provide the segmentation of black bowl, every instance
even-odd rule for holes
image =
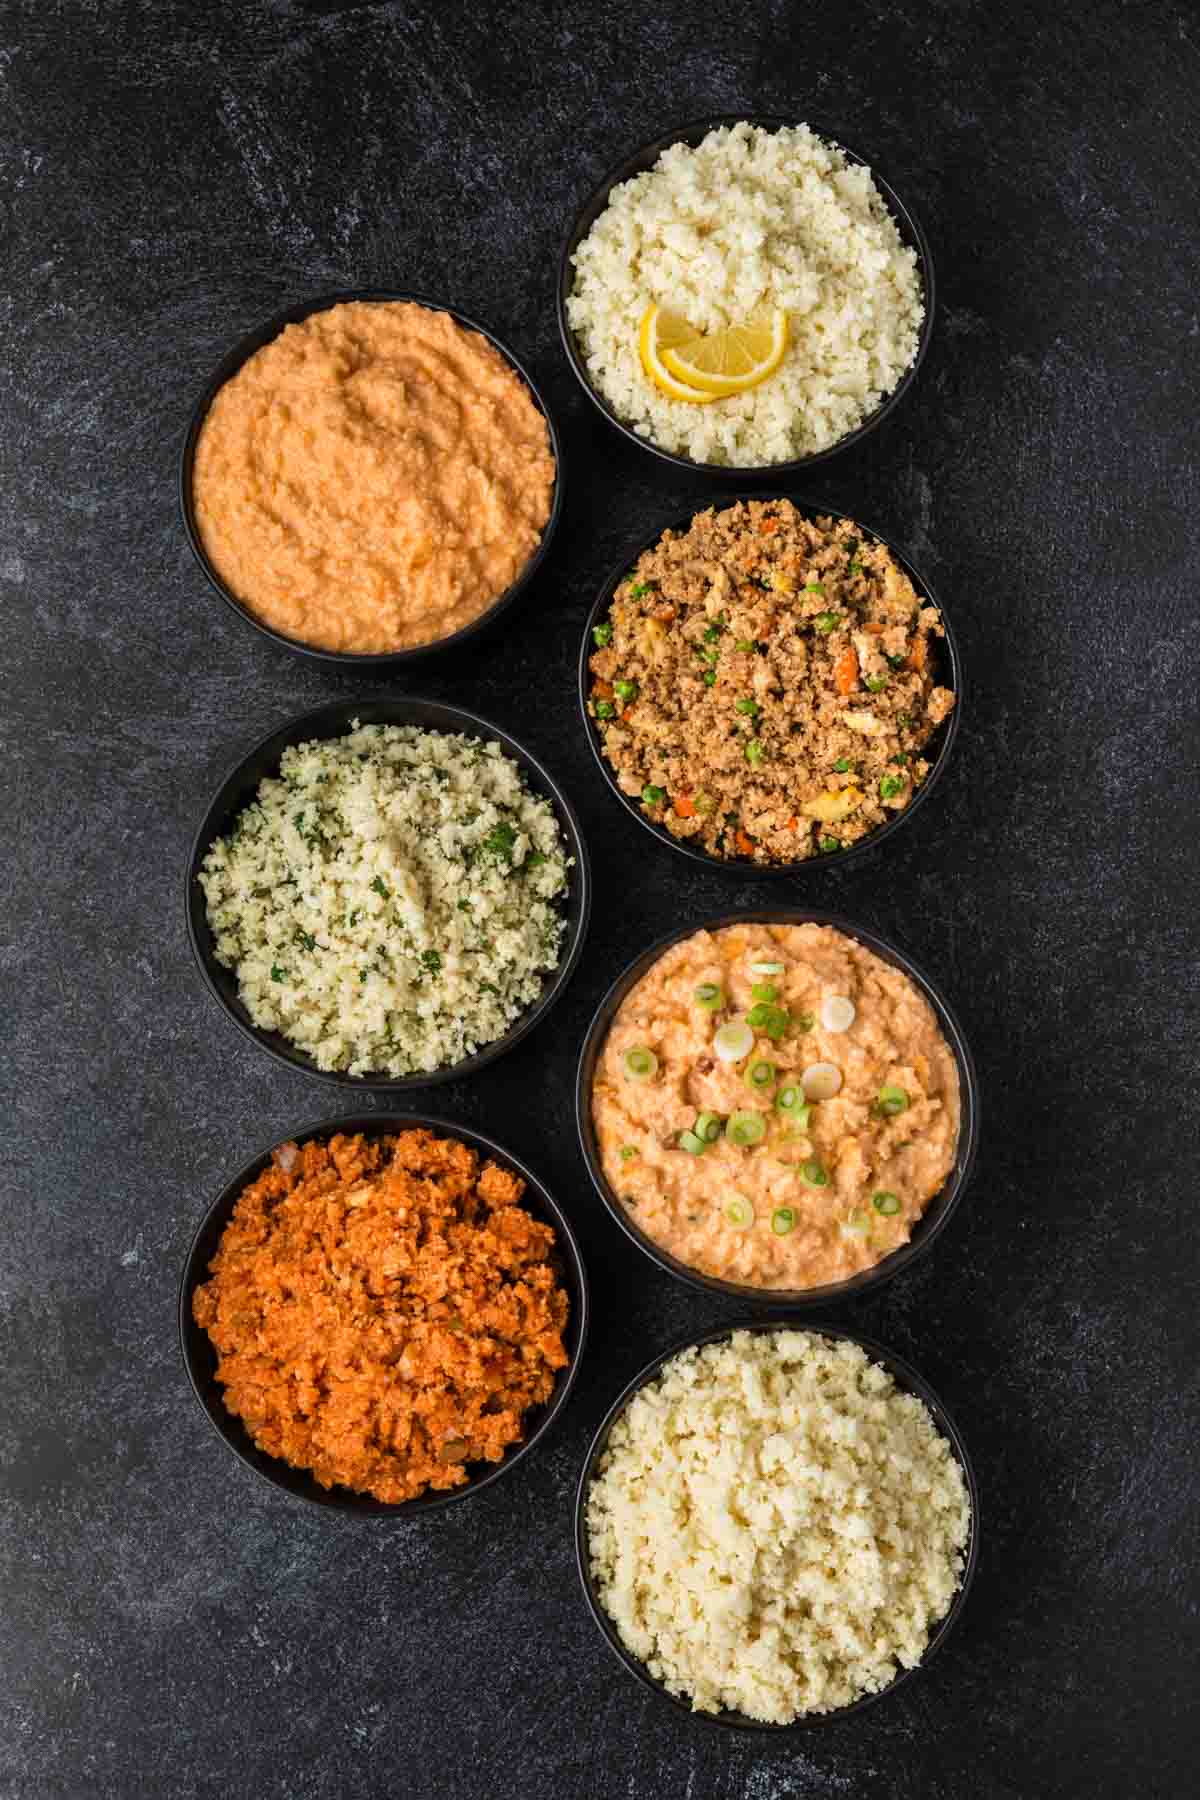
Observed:
[[[490,1064],[524,1039],[560,997],[577,966],[586,933],[591,903],[590,862],[578,820],[567,798],[543,765],[501,728],[456,706],[414,697],[335,702],[284,723],[259,742],[226,776],[207,808],[195,838],[188,865],[185,898],[189,938],[200,972],[211,994],[246,1035],[277,1060],[322,1079],[352,1088],[403,1091],[468,1076]],[[501,1037],[461,1061],[438,1070],[398,1077],[376,1074],[360,1076],[318,1069],[310,1057],[278,1033],[256,1027],[238,996],[236,974],[217,962],[198,871],[209,848],[253,797],[263,777],[276,774],[284,749],[302,742],[340,737],[349,731],[354,718],[363,724],[408,724],[497,741],[522,770],[531,791],[550,800],[573,862],[564,910],[568,928],[559,966],[548,976],[540,998]]]
[[[561,514],[563,493],[563,458],[555,421],[527,369],[511,350],[486,327],[455,308],[416,292],[374,289],[339,290],[296,303],[250,330],[227,352],[205,384],[191,416],[182,447],[179,468],[179,505],[185,533],[198,565],[214,592],[242,619],[266,637],[292,651],[329,663],[362,667],[396,667],[457,648],[491,627],[531,582],[547,553]],[[517,579],[479,618],[453,634],[426,644],[391,652],[355,653],[326,650],[289,637],[261,621],[233,594],[209,560],[196,523],[192,479],[196,445],[206,416],[218,391],[252,355],[276,338],[287,326],[344,302],[412,302],[447,314],[460,325],[483,336],[522,379],[546,422],[557,472],[551,509],[539,543]]]
[[[935,308],[935,276],[931,249],[922,226],[871,161],[851,149],[839,133],[814,120],[790,115],[728,113],[685,122],[638,149],[604,177],[575,220],[560,256],[557,289],[557,316],[562,343],[573,372],[596,407],[630,442],[678,468],[731,479],[787,478],[858,444],[884,420],[910,388],[926,355],[932,332]],[[593,386],[567,318],[566,302],[573,283],[572,256],[608,203],[612,188],[651,168],[665,149],[680,142],[696,147],[712,129],[744,122],[772,131],[806,122],[817,136],[841,149],[849,163],[866,166],[895,221],[902,241],[916,252],[925,309],[914,360],[890,394],[862,424],[825,449],[791,461],[767,465],[739,467],[704,463],[662,448],[623,421]]]
[[[536,1176],[512,1154],[478,1131],[437,1117],[371,1113],[321,1121],[298,1129],[290,1137],[300,1142],[344,1132],[378,1136],[420,1127],[458,1140],[520,1176],[527,1183],[521,1204],[537,1219],[552,1226],[557,1234],[556,1267],[570,1298],[570,1316],[566,1338],[570,1362],[559,1373],[551,1400],[528,1413],[524,1440],[510,1447],[500,1462],[470,1465],[476,1472],[465,1486],[445,1493],[429,1493],[404,1502],[388,1503],[343,1487],[323,1488],[308,1471],[297,1469],[257,1448],[242,1421],[227,1410],[216,1374],[217,1358],[208,1335],[192,1318],[192,1295],[205,1278],[240,1193],[269,1165],[274,1145],[254,1156],[226,1185],[201,1220],[188,1252],[179,1289],[179,1327],[182,1352],[192,1389],[215,1431],[234,1454],[260,1478],[297,1499],[334,1510],[374,1518],[409,1518],[472,1496],[509,1472],[534,1449],[566,1405],[580,1366],[586,1340],[590,1308],[589,1285],[576,1237],[565,1215]]]
[[[927,1251],[948,1222],[970,1178],[976,1158],[980,1125],[980,1095],[974,1062],[963,1033],[947,1002],[923,971],[906,953],[865,927],[829,913],[763,907],[704,919],[676,928],[641,953],[614,982],[598,1006],[583,1042],[576,1082],[576,1122],[581,1150],[591,1179],[604,1205],[632,1242],[662,1269],[693,1288],[767,1306],[798,1309],[855,1298],[891,1279]],[[873,1266],[841,1282],[800,1290],[760,1288],[706,1275],[675,1258],[640,1230],[603,1174],[592,1117],[591,1093],[596,1063],[617,1010],[632,987],[667,948],[698,931],[748,924],[825,924],[847,935],[907,976],[927,998],[955,1058],[960,1084],[960,1123],[953,1167],[942,1190],[929,1204],[908,1241]]]
[[[867,859],[911,820],[942,776],[957,738],[964,699],[964,679],[961,655],[945,608],[912,562],[883,533],[835,507],[790,495],[760,493],[700,498],[691,513],[661,525],[622,556],[601,585],[585,622],[578,661],[578,697],[586,737],[596,762],[611,792],[634,819],[660,842],[702,867],[756,879],[795,878],[830,869],[841,870]],[[953,709],[932,735],[924,751],[932,764],[927,776],[904,810],[856,843],[827,856],[815,856],[795,862],[763,865],[746,858],[719,858],[676,837],[647,815],[635,799],[623,793],[603,752],[600,734],[588,710],[590,683],[589,660],[595,649],[593,630],[610,608],[615,590],[643,553],[656,545],[666,530],[687,531],[697,513],[714,504],[722,509],[750,499],[765,502],[787,498],[805,518],[850,519],[862,535],[884,545],[908,576],[921,599],[938,608],[945,635],[930,640],[933,673],[938,684],[950,688],[956,695]]]
[[[721,1325],[673,1344],[639,1371],[616,1398],[598,1429],[585,1459],[576,1495],[575,1540],[577,1566],[588,1607],[611,1650],[642,1685],[672,1705],[680,1714],[709,1725],[768,1734],[802,1730],[842,1720],[891,1695],[921,1669],[943,1645],[961,1614],[978,1562],[980,1506],[976,1475],[958,1428],[933,1390],[907,1362],[869,1337],[834,1327],[782,1317]],[[623,1644],[612,1621],[602,1605],[590,1564],[586,1523],[587,1496],[614,1423],[638,1391],[657,1376],[664,1364],[683,1350],[722,1340],[738,1330],[757,1331],[800,1328],[857,1344],[893,1375],[897,1388],[921,1398],[930,1411],[936,1428],[948,1440],[963,1472],[970,1499],[971,1525],[960,1585],[945,1616],[934,1627],[919,1664],[912,1669],[902,1669],[887,1687],[828,1713],[808,1714],[786,1725],[754,1719],[733,1709],[714,1714],[694,1712],[687,1698],[671,1694]]]

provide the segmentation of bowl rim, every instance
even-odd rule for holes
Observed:
[[[625,809],[657,841],[701,867],[746,879],[807,878],[818,871],[840,871],[869,859],[917,813],[944,774],[957,741],[967,688],[957,637],[945,607],[925,576],[902,549],[873,525],[837,507],[789,493],[761,492],[701,496],[700,506],[686,516],[663,523],[623,554],[602,582],[584,620],[577,667],[577,697],[587,741],[608,788]],[[700,512],[752,502],[768,505],[785,499],[807,518],[827,516],[848,522],[885,547],[908,575],[922,599],[937,608],[945,636],[939,642],[948,665],[947,679],[956,698],[952,710],[933,735],[941,738],[931,770],[907,806],[865,837],[829,856],[813,856],[793,862],[761,865],[745,858],[720,859],[675,837],[652,819],[621,789],[601,747],[600,734],[588,711],[589,663],[594,650],[593,629],[613,600],[615,588],[647,550],[653,548],[667,530],[686,531]]]
[[[191,1391],[217,1437],[260,1481],[294,1501],[337,1513],[371,1519],[407,1519],[467,1499],[501,1478],[533,1451],[565,1410],[585,1354],[591,1314],[590,1284],[577,1235],[568,1217],[543,1182],[519,1157],[477,1128],[436,1115],[372,1112],[328,1118],[304,1125],[264,1146],[230,1177],[202,1213],[184,1255],[176,1298],[179,1345]],[[224,1213],[223,1229],[242,1190],[261,1173],[280,1144],[355,1132],[377,1136],[422,1128],[461,1141],[520,1175],[535,1198],[535,1210],[553,1225],[571,1304],[575,1345],[532,1432],[505,1452],[499,1463],[478,1465],[484,1472],[459,1488],[392,1503],[339,1486],[321,1490],[311,1474],[257,1449],[239,1418],[226,1410],[214,1372],[205,1379],[197,1367],[191,1340],[194,1333],[207,1336],[191,1317],[191,1299],[196,1287],[208,1276],[208,1264],[196,1266],[204,1239]],[[296,1476],[296,1486],[274,1473],[272,1463]]]
[[[638,954],[615,978],[597,1005],[582,1042],[576,1073],[574,1105],[577,1140],[589,1177],[606,1210],[633,1244],[665,1273],[697,1291],[800,1314],[810,1308],[849,1301],[883,1286],[927,1252],[954,1214],[973,1175],[978,1153],[981,1107],[978,1075],[971,1050],[956,1015],[938,987],[907,951],[872,928],[823,909],[782,908],[765,905],[706,917],[674,928]],[[596,1147],[590,1107],[593,1070],[617,1010],[631,988],[668,948],[701,931],[715,931],[738,924],[826,925],[854,939],[914,982],[930,1004],[955,1060],[960,1086],[960,1120],[953,1167],[946,1181],[922,1214],[907,1242],[874,1264],[843,1281],[800,1290],[755,1287],[710,1276],[678,1260],[639,1229],[605,1178]]]
[[[492,722],[455,704],[412,694],[392,694],[354,700],[336,700],[287,719],[256,740],[249,750],[230,764],[209,797],[191,842],[184,878],[184,909],[191,952],[207,991],[225,1014],[251,1042],[285,1067],[352,1092],[401,1094],[472,1076],[513,1049],[540,1024],[565,991],[580,963],[589,928],[592,903],[591,858],[577,813],[558,781],[523,743]],[[204,855],[238,806],[226,801],[226,791],[238,784],[267,748],[278,741],[276,764],[285,747],[310,740],[347,734],[356,715],[365,723],[415,723],[411,718],[378,716],[415,707],[443,715],[441,723],[419,727],[444,733],[461,733],[494,741],[515,761],[534,792],[549,800],[573,862],[564,910],[569,928],[560,963],[547,974],[541,994],[500,1038],[480,1047],[471,1056],[437,1070],[398,1077],[318,1069],[309,1055],[241,1016],[220,984],[203,900],[197,898],[197,879]],[[572,926],[568,913],[577,893],[579,915]]]
[[[672,1705],[681,1715],[709,1726],[768,1734],[812,1729],[839,1721],[888,1697],[930,1663],[958,1623],[976,1573],[980,1538],[980,1496],[974,1465],[956,1421],[930,1383],[906,1359],[871,1336],[839,1326],[785,1316],[734,1320],[682,1337],[651,1358],[622,1388],[595,1432],[585,1456],[575,1494],[574,1541],[576,1568],[589,1611],[613,1654],[642,1685]],[[949,1443],[964,1476],[971,1507],[970,1533],[958,1587],[945,1614],[934,1626],[919,1662],[911,1668],[902,1668],[886,1687],[829,1712],[806,1714],[786,1723],[757,1720],[729,1709],[715,1714],[694,1711],[687,1697],[672,1695],[622,1642],[600,1601],[590,1566],[586,1517],[587,1496],[613,1425],[636,1394],[652,1380],[669,1360],[684,1351],[719,1341],[741,1331],[800,1330],[856,1344],[893,1375],[898,1389],[918,1396],[929,1409],[936,1428]]]
[[[209,586],[243,622],[288,651],[343,668],[399,668],[428,657],[456,649],[491,627],[527,588],[546,558],[562,514],[564,465],[560,435],[550,408],[524,362],[491,329],[458,308],[414,290],[358,287],[334,290],[293,303],[243,332],[227,349],[204,383],[190,412],[180,448],[176,481],[179,511],[189,548]],[[546,423],[556,471],[551,507],[539,541],[517,578],[479,617],[448,636],[395,651],[358,653],[325,649],[291,637],[256,617],[224,582],[207,555],[196,523],[192,479],[195,452],[200,432],[217,393],[257,351],[278,337],[288,324],[297,323],[337,305],[353,303],[410,302],[450,316],[456,323],[486,339],[523,381]]]
[[[910,390],[930,348],[936,309],[936,277],[931,244],[922,223],[875,164],[819,118],[760,112],[726,112],[687,119],[632,151],[610,168],[576,213],[559,254],[556,288],[556,311],[560,338],[568,363],[582,388],[602,415],[631,443],[677,469],[719,478],[762,479],[792,477],[857,445],[880,425]],[[701,462],[664,448],[623,421],[591,382],[569,324],[566,309],[573,273],[572,259],[580,241],[607,205],[613,187],[650,168],[662,152],[679,141],[694,147],[710,130],[746,123],[772,132],[805,124],[818,138],[842,151],[851,163],[866,167],[893,217],[903,241],[915,251],[923,288],[925,309],[912,362],[876,409],[854,429],[821,451],[776,464],[737,466]]]

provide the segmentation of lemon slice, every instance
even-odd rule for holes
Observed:
[[[705,334],[692,334],[689,339],[661,344],[661,358],[671,375],[688,386],[716,397],[745,391],[759,385],[780,365],[788,345],[788,320],[785,312],[778,311],[764,318]]]
[[[687,343],[695,338],[695,332],[685,319],[652,303],[643,315],[639,329],[639,349],[643,368],[650,379],[662,392],[674,399],[693,404],[708,404],[718,397],[717,393],[697,389],[678,377],[665,365],[664,359],[671,345]]]

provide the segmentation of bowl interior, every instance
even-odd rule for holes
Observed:
[[[512,350],[483,325],[445,303],[416,292],[374,289],[353,289],[334,292],[295,303],[249,331],[227,352],[204,386],[191,417],[182,448],[179,470],[179,503],[185,534],[198,564],[213,590],[245,621],[279,645],[320,660],[359,667],[398,666],[457,647],[490,627],[527,586],[546,556],[561,514],[563,493],[561,444],[554,419],[530,374]],[[522,380],[546,422],[556,473],[550,512],[539,543],[515,582],[476,620],[449,636],[393,652],[359,653],[326,650],[289,637],[257,618],[229,589],[209,559],[197,525],[193,491],[193,471],[197,444],[206,416],[219,390],[253,354],[275,339],[284,328],[334,306],[351,302],[412,302],[449,315],[460,325],[483,336]]]
[[[758,493],[699,498],[692,512],[661,525],[620,559],[604,580],[588,614],[581,641],[578,670],[579,702],[588,744],[611,792],[635,820],[668,848],[703,867],[755,879],[805,878],[826,870],[841,870],[868,859],[916,815],[942,776],[957,737],[964,699],[962,662],[952,625],[940,600],[909,558],[886,536],[857,517],[834,507],[788,494]],[[594,649],[593,628],[605,617],[619,582],[628,574],[642,554],[656,545],[666,530],[686,531],[697,513],[713,505],[723,509],[748,500],[765,501],[787,499],[805,518],[849,519],[863,536],[883,545],[908,576],[920,597],[938,609],[945,635],[931,640],[934,683],[950,688],[956,695],[955,705],[930,738],[924,753],[932,764],[925,780],[904,810],[853,845],[826,858],[818,856],[793,863],[761,866],[743,858],[720,859],[675,837],[622,791],[603,751],[600,734],[587,708],[591,681],[589,665]]]
[[[542,765],[502,729],[457,707],[418,698],[401,697],[333,703],[281,726],[264,739],[227,775],[206,811],[195,840],[188,867],[186,899],[189,936],[200,970],[211,992],[237,1024],[254,1041],[278,1059],[319,1078],[353,1088],[407,1091],[473,1074],[516,1045],[534,1028],[564,989],[580,958],[590,910],[590,866],[579,823],[565,795]],[[263,778],[276,773],[284,749],[302,742],[340,737],[349,731],[354,720],[364,724],[406,724],[497,741],[521,769],[531,791],[550,800],[573,863],[562,910],[567,926],[559,966],[547,976],[541,995],[501,1038],[445,1069],[401,1077],[374,1074],[358,1076],[317,1069],[311,1058],[282,1035],[256,1026],[238,995],[236,973],[218,963],[198,872],[213,841],[227,831],[238,812],[252,799]]]
[[[945,1641],[961,1614],[977,1566],[979,1537],[979,1493],[974,1468],[958,1428],[929,1384],[903,1359],[870,1338],[838,1328],[785,1317],[734,1322],[675,1343],[638,1372],[617,1397],[597,1431],[586,1458],[576,1495],[575,1528],[577,1567],[590,1612],[614,1654],[639,1681],[687,1717],[729,1729],[774,1733],[807,1729],[839,1721],[887,1697],[925,1666]],[[971,1523],[960,1584],[948,1610],[933,1629],[919,1664],[914,1669],[902,1669],[887,1687],[829,1713],[806,1715],[786,1725],[758,1720],[732,1709],[716,1714],[694,1713],[688,1699],[670,1693],[623,1643],[603,1605],[591,1567],[586,1521],[587,1496],[613,1426],[636,1393],[656,1377],[665,1363],[682,1350],[722,1340],[738,1330],[763,1331],[805,1328],[828,1338],[854,1342],[891,1373],[899,1390],[916,1395],[926,1404],[940,1433],[947,1439],[962,1469],[970,1498]]]
[[[569,232],[558,263],[557,308],[560,336],[570,365],[587,394],[602,413],[630,441],[668,463],[723,479],[767,478],[805,469],[853,446],[881,423],[912,385],[926,354],[933,328],[936,292],[932,253],[922,226],[870,159],[853,150],[838,130],[811,116],[746,113],[728,113],[685,122],[644,145],[607,173],[582,209]],[[858,427],[825,449],[785,463],[732,468],[727,465],[707,464],[661,447],[626,423],[593,385],[567,317],[566,303],[574,282],[573,258],[579,245],[607,206],[612,188],[651,169],[663,151],[680,141],[695,148],[712,129],[746,122],[772,132],[805,123],[822,139],[837,146],[850,164],[867,167],[893,218],[903,243],[915,252],[926,306],[913,361],[892,391]]]
[[[764,908],[702,920],[675,930],[646,949],[621,974],[600,1003],[583,1043],[576,1084],[576,1121],[582,1153],[594,1186],[610,1213],[631,1240],[661,1268],[692,1287],[764,1306],[802,1308],[853,1298],[896,1275],[927,1250],[947,1222],[962,1195],[975,1162],[979,1133],[979,1092],[973,1059],[957,1020],[938,990],[906,954],[867,928],[828,913]],[[960,1084],[960,1124],[953,1165],[943,1188],[927,1207],[908,1242],[871,1267],[844,1281],[802,1290],[762,1289],[704,1274],[674,1257],[641,1230],[604,1176],[592,1114],[591,1095],[596,1065],[615,1014],[631,989],[666,949],[699,930],[714,931],[731,924],[825,924],[853,938],[913,981],[930,1003],[955,1058]]]
[[[226,1410],[216,1376],[217,1358],[209,1337],[192,1317],[192,1295],[205,1278],[240,1193],[269,1165],[274,1145],[260,1152],[231,1179],[205,1215],[188,1252],[180,1287],[179,1324],[184,1361],[197,1399],[222,1440],[256,1474],[295,1497],[331,1509],[368,1516],[399,1518],[434,1510],[470,1496],[495,1481],[529,1452],[563,1409],[576,1377],[587,1333],[589,1302],[587,1280],[579,1248],[570,1224],[541,1182],[517,1159],[488,1138],[461,1125],[437,1118],[374,1113],[318,1122],[292,1134],[300,1142],[344,1132],[380,1136],[419,1126],[458,1140],[519,1175],[527,1183],[521,1205],[556,1231],[556,1269],[569,1294],[570,1314],[566,1336],[569,1362],[559,1373],[551,1400],[526,1414],[526,1430],[521,1442],[510,1447],[500,1462],[468,1465],[473,1475],[465,1486],[446,1493],[430,1493],[402,1503],[389,1503],[343,1488],[323,1489],[310,1474],[258,1449],[241,1420]]]

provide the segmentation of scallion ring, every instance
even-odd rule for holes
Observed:
[[[811,1109],[806,1101],[802,1088],[795,1084],[789,1084],[780,1089],[775,1099],[776,1109],[790,1119],[792,1123],[803,1129],[809,1125]]]
[[[724,1123],[722,1116],[706,1110],[699,1113],[692,1128],[695,1134],[706,1144],[714,1142],[720,1137]]]
[[[725,1128],[726,1135],[737,1147],[750,1147],[761,1142],[766,1135],[766,1124],[763,1115],[756,1111],[744,1110],[734,1112],[730,1117]]]
[[[720,1027],[714,1035],[713,1046],[716,1056],[724,1063],[736,1063],[751,1053],[754,1046],[754,1033],[746,1019],[734,1019]]]
[[[886,1084],[880,1088],[874,1109],[882,1116],[889,1117],[898,1115],[906,1111],[910,1103],[909,1095],[906,1090],[898,1086]]]
[[[643,1046],[635,1046],[626,1051],[623,1058],[624,1069],[627,1078],[639,1082],[646,1082],[653,1078],[658,1069],[658,1060],[654,1052]]]
[[[739,1193],[732,1193],[727,1197],[724,1210],[726,1219],[737,1228],[745,1229],[753,1223],[755,1215],[753,1205],[747,1197]]]
[[[774,1235],[783,1236],[788,1234],[794,1229],[796,1222],[796,1217],[794,1209],[787,1207],[776,1208],[772,1215],[771,1226]]]
[[[829,1177],[822,1163],[815,1158],[805,1161],[800,1167],[800,1176],[806,1185],[815,1188],[821,1188],[829,1185]]]
[[[718,984],[709,982],[700,984],[694,991],[694,999],[697,1005],[707,1011],[714,1012],[720,1009],[724,1003],[723,989]]]
[[[893,1216],[899,1213],[901,1204],[897,1195],[891,1192],[881,1191],[873,1194],[872,1203],[877,1212],[885,1216]]]
[[[759,1060],[752,1063],[746,1071],[745,1078],[747,1085],[756,1090],[761,1091],[773,1085],[777,1073],[775,1065],[767,1060]]]
[[[690,1154],[697,1156],[701,1155],[706,1147],[704,1140],[693,1131],[689,1129],[680,1133],[677,1141],[680,1148]]]

